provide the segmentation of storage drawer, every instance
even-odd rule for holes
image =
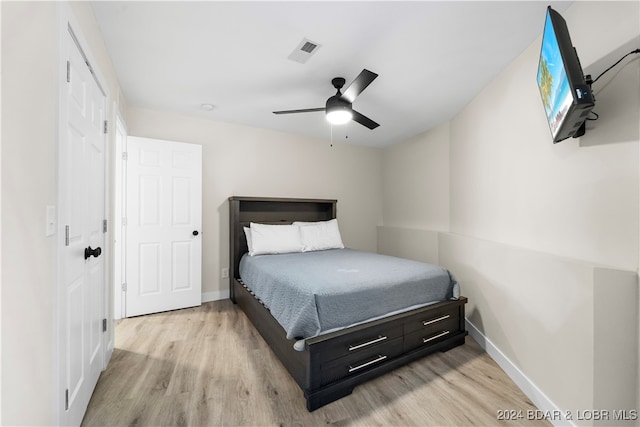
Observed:
[[[335,338],[323,344],[320,353],[320,360],[322,364],[341,357],[357,354],[360,354],[374,348],[384,345],[396,338],[402,337],[403,333],[403,326],[401,322],[395,322],[390,325],[382,324],[369,330],[357,338],[353,337],[352,334]]]
[[[321,385],[325,385],[338,379],[359,373],[375,367],[403,353],[403,338],[399,337],[392,340],[387,341],[383,344],[376,345],[328,362],[322,364],[321,369]]]
[[[448,318],[448,319],[441,321],[436,325],[431,325],[422,330],[405,335],[404,340],[404,352],[435,343],[448,338],[458,333],[459,331],[459,322],[457,318]]]
[[[459,311],[457,307],[443,307],[443,308],[414,315],[406,319],[404,323],[404,335],[422,330],[424,334],[432,330],[444,328],[443,324],[449,324],[454,320],[458,323],[459,315]]]

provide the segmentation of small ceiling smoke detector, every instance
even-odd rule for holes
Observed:
[[[303,64],[306,63],[311,56],[316,53],[321,46],[317,43],[305,38],[303,38],[296,48],[292,51],[288,58],[289,59]]]
[[[214,105],[207,103],[205,103],[200,105],[200,108],[205,111],[212,111],[214,109]]]

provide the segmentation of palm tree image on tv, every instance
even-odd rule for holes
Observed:
[[[547,110],[551,108],[551,95],[553,83],[553,77],[550,72],[548,66],[547,62],[545,58],[541,58],[539,72],[539,84],[544,106]]]
[[[573,102],[573,98],[556,37],[552,25],[551,20],[547,19],[545,26],[537,80],[551,132],[554,137],[557,133],[569,108]]]

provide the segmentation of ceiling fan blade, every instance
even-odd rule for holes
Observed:
[[[354,80],[344,91],[341,97],[351,103],[353,103],[356,97],[374,80],[378,77],[378,74],[372,72],[364,68],[363,70]]]
[[[284,114],[301,113],[312,112],[325,111],[324,107],[320,108],[303,109],[293,110],[275,111],[272,113],[277,114]]]
[[[352,120],[359,123],[364,126],[372,130],[378,127],[380,125],[379,124],[369,118],[354,110],[352,110],[353,116]]]

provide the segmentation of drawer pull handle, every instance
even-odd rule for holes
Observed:
[[[381,342],[387,339],[387,336],[379,336],[378,338],[358,345],[349,345],[349,351],[351,351],[359,349],[376,343]]]
[[[450,315],[448,314],[429,321],[423,321],[423,326],[425,326],[444,320],[450,318]]]
[[[446,330],[448,331],[444,331],[434,336],[427,338],[423,338],[423,343],[426,343],[441,337],[446,335],[450,333],[450,331]]]
[[[349,373],[356,371],[363,368],[382,361],[386,359],[388,357],[385,355],[377,355],[379,356],[375,359],[357,366],[353,367],[350,364],[349,369]]]

